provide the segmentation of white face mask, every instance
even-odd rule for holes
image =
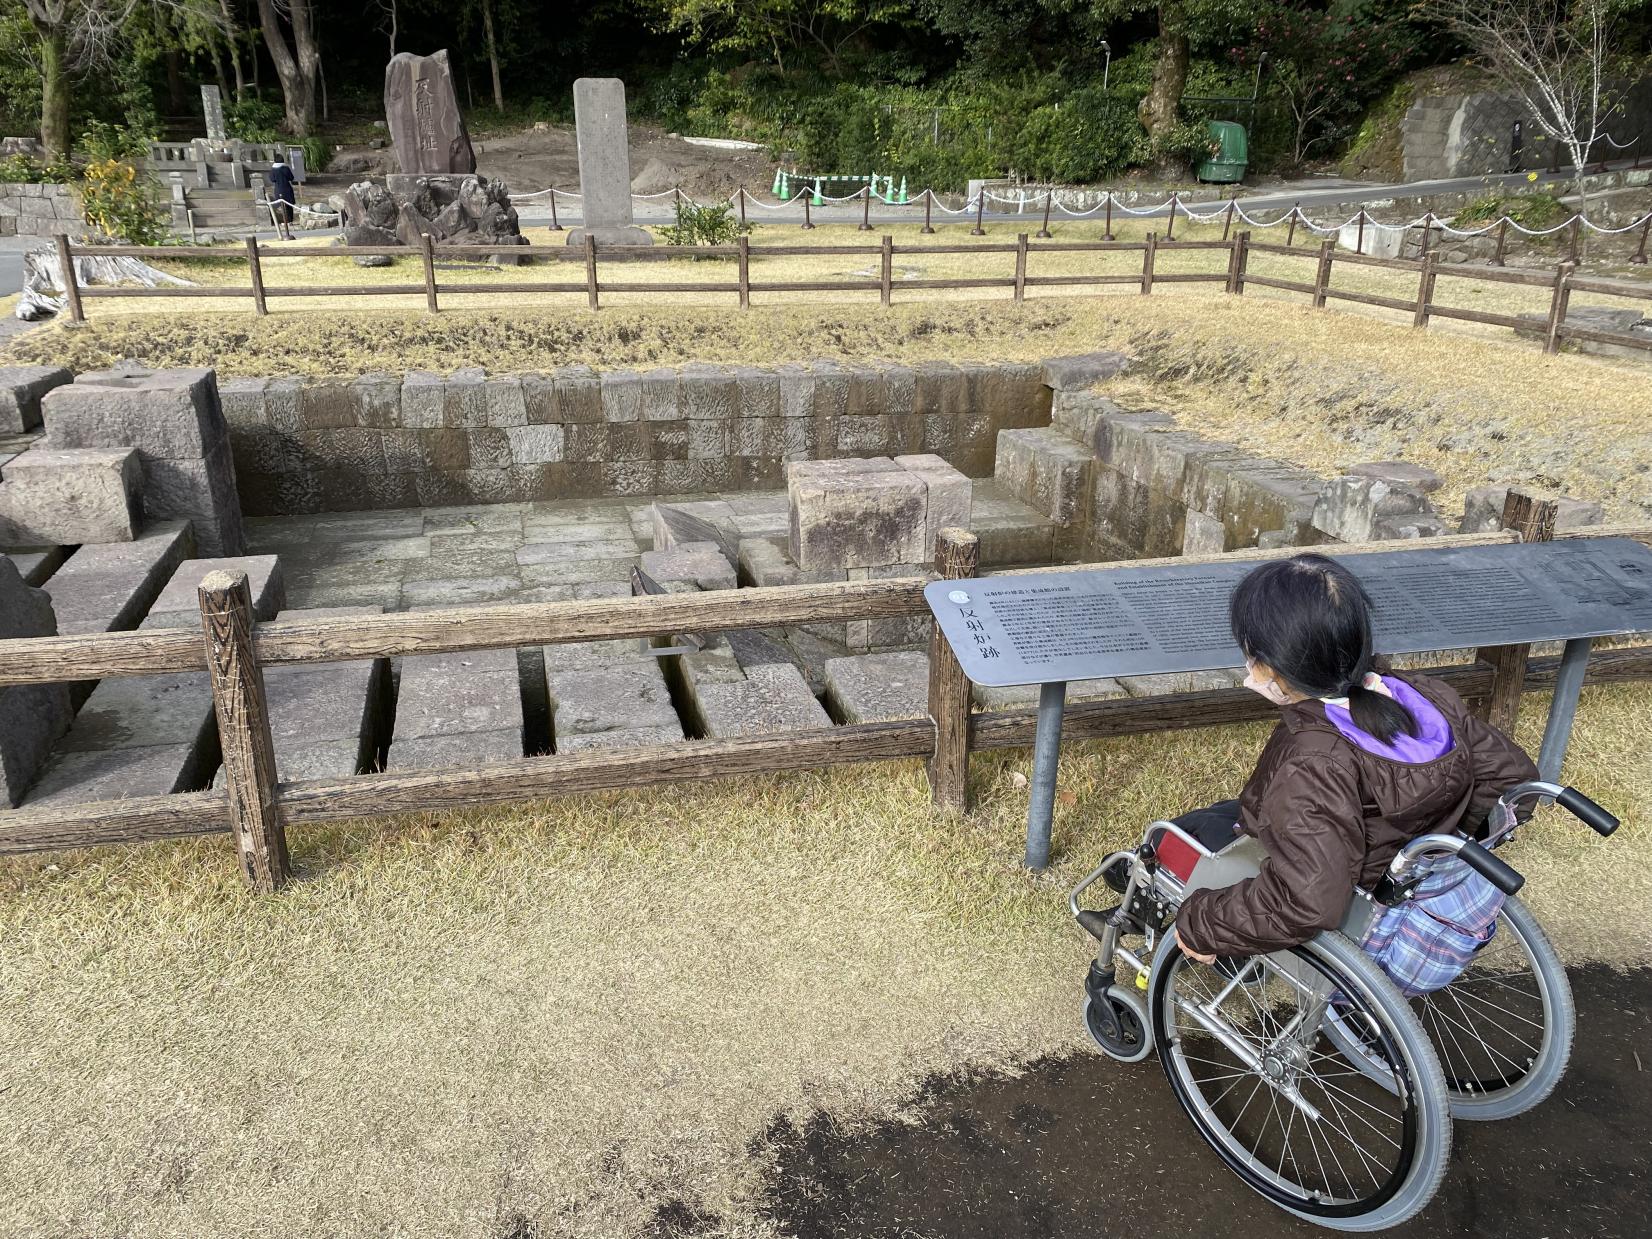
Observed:
[[[1260,679],[1257,673],[1257,664],[1252,660],[1246,659],[1247,674],[1243,682],[1244,686],[1273,703],[1282,706],[1290,703],[1290,699],[1276,679],[1264,680]]]

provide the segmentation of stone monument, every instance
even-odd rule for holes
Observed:
[[[570,230],[567,244],[583,246],[587,234],[603,245],[653,245],[652,235],[634,224],[624,82],[617,78],[579,78],[573,85],[583,226]]]
[[[456,101],[446,49],[427,56],[399,52],[387,63],[384,99],[387,122],[402,175],[467,175],[476,172],[475,155]]]
[[[209,143],[222,143],[227,141],[227,133],[220,89],[215,83],[201,86],[201,91],[206,127],[206,136]]]

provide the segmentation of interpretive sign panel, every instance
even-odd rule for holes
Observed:
[[[1257,560],[1059,573],[1033,573],[930,583],[925,598],[967,676],[977,684],[995,687],[1237,667],[1244,659],[1231,639],[1226,611],[1232,591]],[[1339,558],[1363,583],[1373,599],[1376,650],[1392,654],[1625,634],[1652,629],[1652,549],[1629,539],[1594,539],[1471,547],[1445,547],[1346,555]]]

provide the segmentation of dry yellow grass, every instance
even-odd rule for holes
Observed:
[[[635,1235],[662,1201],[682,1198],[719,1214],[727,1235],[770,1235],[750,1206],[763,1158],[752,1146],[775,1114],[825,1107],[841,1115],[887,1110],[925,1072],[994,1065],[1083,1044],[1077,1015],[1087,951],[1063,909],[1064,888],[1149,819],[1228,793],[1254,758],[1264,729],[1251,726],[1072,747],[1061,776],[1077,800],[1057,817],[1058,868],[1037,881],[1017,869],[1025,794],[1010,781],[1024,754],[977,760],[978,814],[963,823],[931,819],[916,763],[551,803],[517,810],[294,832],[302,880],[276,899],[243,895],[223,838],[0,863],[0,1233],[36,1236],[539,1235]],[[1652,689],[1614,688],[1587,692],[1568,774],[1627,821],[1610,844],[1551,811],[1510,855],[1531,876],[1530,896],[1569,957],[1629,963],[1652,959],[1652,875],[1619,862],[1606,883],[1597,862],[1628,857],[1652,844]],[[1534,745],[1544,702],[1530,698],[1521,739]]]

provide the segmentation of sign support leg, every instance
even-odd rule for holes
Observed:
[[[1558,782],[1574,721],[1592,644],[1590,638],[1578,638],[1566,641],[1556,680],[1552,702],[1541,745],[1538,762],[1540,778],[1552,782]]]
[[[1041,684],[1028,817],[1025,864],[1030,870],[1043,871],[1049,864],[1052,822],[1066,685],[1063,681]]]

